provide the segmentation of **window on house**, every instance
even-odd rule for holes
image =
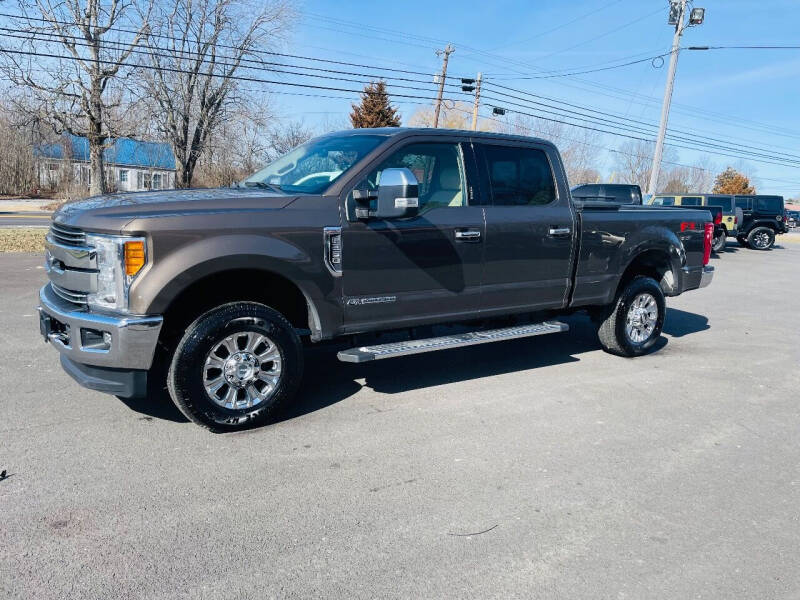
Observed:
[[[128,181],[128,171],[123,169],[119,171],[119,181],[122,183],[127,183]]]
[[[137,171],[136,184],[136,189],[139,190],[143,189],[143,174],[141,171]]]
[[[152,189],[152,175],[149,173],[145,173],[144,176],[144,188],[148,190]]]
[[[49,171],[58,171],[59,169],[59,164],[55,163],[48,163],[47,167]]]
[[[152,175],[152,189],[162,189],[162,175],[157,173]]]

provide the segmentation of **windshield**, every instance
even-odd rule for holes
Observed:
[[[372,135],[333,135],[314,139],[294,149],[245,180],[242,184],[249,187],[267,187],[290,193],[318,194],[322,192],[341,175],[372,150],[385,140],[386,136]]]

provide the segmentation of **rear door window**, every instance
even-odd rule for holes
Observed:
[[[706,202],[706,206],[718,206],[722,207],[724,212],[730,213],[733,212],[733,200],[731,197],[721,196],[708,196]]]
[[[675,203],[675,197],[671,196],[663,196],[654,198],[651,204],[658,206],[673,206]]]
[[[750,210],[752,206],[752,198],[737,196],[735,199],[735,206],[744,210]]]
[[[541,149],[493,145],[483,145],[494,205],[501,206],[547,205],[556,199],[555,181],[546,153]]]
[[[702,197],[691,196],[684,196],[681,200],[681,206],[701,206]]]
[[[783,199],[780,197],[757,197],[755,200],[755,211],[773,214],[781,214],[783,211]]]

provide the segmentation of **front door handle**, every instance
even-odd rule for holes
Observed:
[[[455,230],[455,239],[461,241],[470,241],[475,242],[480,241],[481,235],[480,230],[474,229],[469,229],[465,230]]]
[[[567,227],[550,227],[549,230],[549,236],[554,237],[565,237],[570,236],[571,232],[571,228]]]

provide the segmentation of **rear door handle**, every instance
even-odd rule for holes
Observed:
[[[481,235],[480,230],[474,229],[470,229],[466,230],[455,230],[455,239],[461,241],[470,241],[475,242],[480,241]]]
[[[550,227],[549,230],[549,236],[554,237],[565,237],[570,236],[571,232],[571,228],[567,227],[560,227],[562,228],[554,227]]]

